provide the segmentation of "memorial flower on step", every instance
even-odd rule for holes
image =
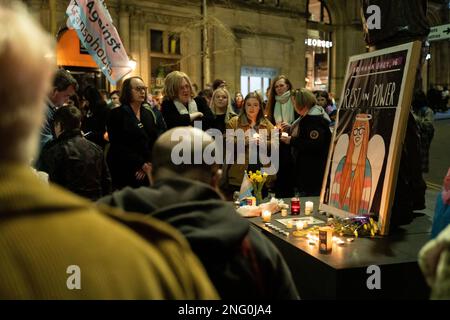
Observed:
[[[376,221],[372,217],[366,216],[354,216],[356,217],[343,219],[335,218],[332,223],[336,233],[340,235],[355,236],[355,237],[362,236],[366,236],[375,237],[378,233],[379,229]]]

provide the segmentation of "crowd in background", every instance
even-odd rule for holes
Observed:
[[[218,79],[198,93],[187,74],[176,70],[166,76],[161,96],[153,97],[141,77],[133,76],[124,80],[119,91],[112,91],[107,98],[95,87],[83,87],[64,69],[57,70],[51,57],[54,50],[50,39],[21,6],[0,7],[0,67],[2,74],[0,81],[1,108],[0,137],[0,298],[39,299],[267,299],[298,299],[299,295],[290,271],[282,255],[272,243],[237,214],[225,198],[240,187],[246,171],[263,170],[268,164],[259,159],[254,163],[247,158],[250,144],[268,145],[281,154],[280,170],[271,176],[267,184],[280,198],[296,194],[316,197],[320,192],[337,108],[328,92],[321,91],[314,93],[304,88],[295,89],[287,76],[280,75],[271,82],[266,102],[260,92],[250,92],[244,97],[238,92],[232,97],[224,80]],[[176,143],[171,136],[180,126],[184,128],[184,137],[200,138],[202,154],[214,139],[203,130],[213,128],[224,134],[223,139],[228,140],[227,128],[253,133],[245,138],[245,163],[231,162],[221,166],[216,163],[175,164],[171,157]],[[433,297],[448,297],[449,231],[447,227],[422,253],[420,262],[428,283],[433,287]],[[414,95],[412,109],[423,145],[428,149],[432,138],[432,113],[429,108],[431,96],[418,91]],[[83,290],[70,290],[80,286],[76,278],[72,284],[66,276],[82,267]],[[30,169],[30,163],[37,169],[48,174],[49,184],[42,183]],[[449,206],[448,175],[441,198]],[[422,169],[428,169],[427,150],[422,153]],[[259,133],[280,130],[275,145],[271,135]]]

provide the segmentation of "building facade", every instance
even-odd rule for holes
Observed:
[[[280,73],[286,75],[296,87],[307,87],[311,89],[323,89],[333,92],[337,98],[342,88],[348,56],[367,52],[361,21],[361,8],[359,0],[192,0],[188,1],[174,0],[110,0],[106,3],[124,45],[130,57],[138,63],[132,74],[140,75],[151,87],[154,93],[161,89],[164,76],[173,69],[186,72],[200,89],[217,78],[225,80],[231,92],[261,90],[263,94],[273,78]],[[67,59],[73,53],[82,55],[82,49],[67,29],[65,12],[69,1],[53,0],[27,0],[27,4],[35,16],[58,40],[58,64],[81,73],[88,71],[94,79],[103,77],[88,57]],[[431,44],[431,59],[424,69],[426,82],[449,83],[448,54],[449,40]],[[441,12],[446,3],[442,1],[430,1],[429,8],[430,24],[435,25],[443,24],[448,17],[448,0],[446,14]],[[68,43],[74,44],[69,49]]]

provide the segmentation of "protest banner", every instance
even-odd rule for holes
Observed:
[[[75,29],[81,42],[110,82],[115,85],[117,81],[127,74],[132,71],[127,54],[107,9],[105,2],[100,0],[71,0],[66,12],[68,19],[67,24],[70,29]]]

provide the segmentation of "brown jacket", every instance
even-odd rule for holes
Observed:
[[[46,185],[39,181],[30,168],[24,166],[0,164],[0,299],[217,299],[217,294],[198,259],[191,251],[188,244],[178,231],[163,222],[137,214],[125,214],[118,210],[103,206],[97,208],[91,203],[56,186]],[[73,289],[73,285],[77,285],[77,274],[82,289]],[[79,272],[73,270],[71,266],[79,267]]]
[[[249,163],[249,148],[246,144],[245,151],[245,164],[237,164],[237,163],[225,165],[223,170],[224,172],[223,185],[240,186],[242,182],[244,174],[248,167]],[[245,132],[251,128],[247,120],[247,118],[243,115],[238,116],[240,117],[235,117],[230,120],[227,125],[227,129],[241,129]],[[263,129],[267,129],[268,149],[270,145],[271,133],[274,127],[266,118],[261,118],[259,125],[259,130]],[[266,185],[270,185],[274,180],[275,176],[269,176],[268,180],[266,181]]]

